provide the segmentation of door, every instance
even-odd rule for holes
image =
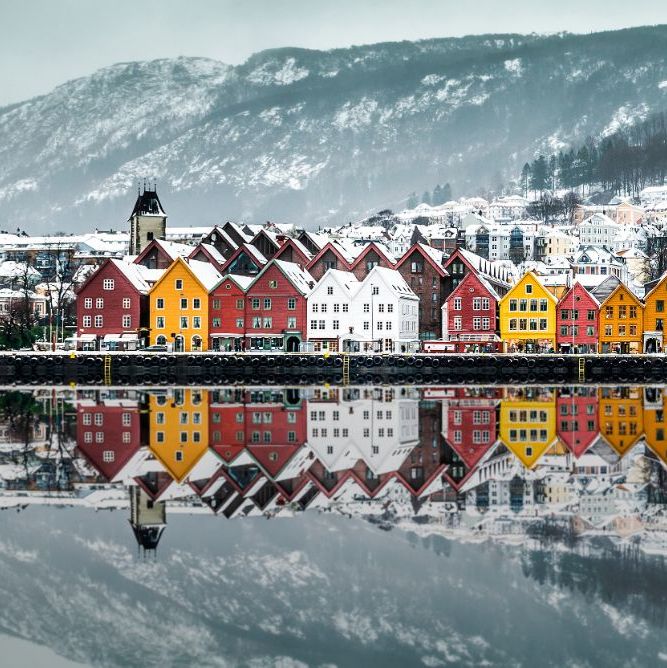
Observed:
[[[286,348],[287,352],[298,352],[299,350],[300,341],[298,337],[294,336],[291,336],[287,338],[286,344]]]
[[[182,335],[178,335],[175,337],[174,346],[174,352],[184,352],[184,338]]]

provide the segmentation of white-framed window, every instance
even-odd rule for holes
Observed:
[[[287,328],[290,329],[296,329],[297,325],[297,318],[294,316],[288,316],[287,321]]]
[[[179,291],[183,289],[183,280],[181,279],[176,279],[175,282],[175,290]]]
[[[130,426],[132,422],[132,414],[128,412],[124,412],[122,415],[122,425],[125,426]]]
[[[156,301],[156,308],[159,309],[164,309],[164,303],[165,305],[164,298],[157,298]]]
[[[297,304],[296,298],[292,297],[289,297],[287,301],[287,306],[288,310],[296,310],[296,302]]]
[[[123,315],[122,318],[122,327],[125,328],[131,328],[131,315]]]
[[[111,463],[115,461],[115,452],[111,450],[107,450],[103,451],[103,462],[107,463]]]
[[[98,443],[103,443],[104,441],[104,432],[99,431],[95,433],[95,442]]]
[[[193,298],[193,309],[200,309],[201,307],[201,302],[200,298]]]
[[[85,425],[91,425],[92,423],[92,417],[90,413],[84,413],[82,416],[82,424]]]
[[[188,299],[186,298],[180,298],[180,309],[183,310],[187,310],[188,308]]]
[[[92,316],[88,315],[84,315],[82,319],[82,325],[84,328],[89,327],[91,327],[92,323]]]
[[[96,315],[94,320],[96,329],[97,328],[99,328],[103,327],[103,316],[101,315]]]
[[[107,278],[103,280],[103,289],[106,290],[114,290],[115,288],[115,280],[110,278]]]
[[[454,299],[453,304],[453,309],[456,310],[461,310],[462,306],[462,298],[458,297]]]
[[[128,297],[124,297],[122,303],[124,309],[127,309],[131,308],[131,299]]]
[[[94,424],[97,426],[102,426],[103,424],[104,418],[104,414],[102,413],[95,413],[94,418]]]
[[[181,316],[180,319],[180,328],[183,329],[188,329],[189,325],[188,326],[189,318],[186,316]]]
[[[263,303],[263,308],[266,310],[271,310],[272,306],[272,302],[271,298],[264,298]]]
[[[453,319],[453,324],[454,330],[458,330],[457,331],[462,329],[462,317],[460,316],[455,316]]]
[[[164,329],[165,327],[165,317],[163,316],[157,316],[156,319],[156,328],[159,329]]]
[[[125,432],[122,432],[122,442],[126,444],[131,442],[131,432],[127,431],[123,431]]]
[[[90,309],[91,307],[92,309],[93,301],[91,297],[90,297],[86,297],[84,300],[84,308]]]
[[[199,316],[193,316],[193,328],[197,329],[201,328],[201,317]]]
[[[89,431],[84,433],[84,443],[92,443],[93,439],[93,435],[92,432]]]

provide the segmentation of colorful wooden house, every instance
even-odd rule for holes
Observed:
[[[600,304],[594,296],[580,283],[576,281],[560,300],[557,306],[557,324],[556,335],[558,352],[577,353],[597,353],[599,336],[598,329]]]
[[[442,305],[442,340],[454,342],[457,352],[490,351],[499,349],[500,345],[497,316],[500,297],[488,282],[480,275],[475,272],[468,272]]]
[[[151,344],[168,345],[175,352],[189,352],[207,350],[209,345],[209,294],[222,279],[222,275],[211,264],[179,257],[163,274],[149,292],[150,301],[151,325],[150,338]]]
[[[599,434],[598,413],[598,396],[597,387],[564,387],[558,391],[556,403],[558,417],[557,430],[558,437],[573,454],[577,458],[581,457],[596,440]]]
[[[667,273],[665,273],[657,283],[644,298],[643,340],[643,344],[642,348],[643,352],[650,353],[663,352],[665,343],[664,334],[665,320],[667,316],[666,303],[667,305]]]
[[[599,314],[599,351],[603,353],[638,353],[643,351],[643,304],[629,289],[625,284],[620,283],[605,300],[601,302]]]
[[[246,318],[246,290],[252,281],[252,277],[228,274],[222,280],[209,294],[209,348],[216,351],[237,352],[242,352],[246,342],[245,338],[247,325]]]
[[[652,451],[661,461],[667,467],[667,393],[663,387],[650,387],[644,389],[643,424],[645,442]]]
[[[506,352],[548,352],[556,349],[556,313],[558,301],[554,295],[542,285],[536,275],[529,271],[499,301],[500,335]]]

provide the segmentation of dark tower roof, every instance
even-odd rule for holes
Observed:
[[[136,539],[139,546],[146,550],[156,550],[165,527],[165,525],[136,525],[131,523],[132,528]]]
[[[138,194],[130,219],[136,215],[152,215],[167,216],[162,206],[158,196],[156,190],[146,190],[145,187],[143,191]]]

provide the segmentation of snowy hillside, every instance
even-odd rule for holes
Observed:
[[[281,218],[309,226],[355,218],[386,205],[398,207],[406,193],[448,181],[460,195],[514,174],[541,148],[550,149],[604,133],[667,106],[667,26],[585,35],[530,36],[502,35],[381,44],[322,52],[297,49],[262,51],[234,68],[205,58],[187,58],[118,64],[63,85],[46,95],[0,110],[0,228],[68,230],[124,225],[138,180],[156,179],[172,224],[195,225],[242,217],[252,222]]]

